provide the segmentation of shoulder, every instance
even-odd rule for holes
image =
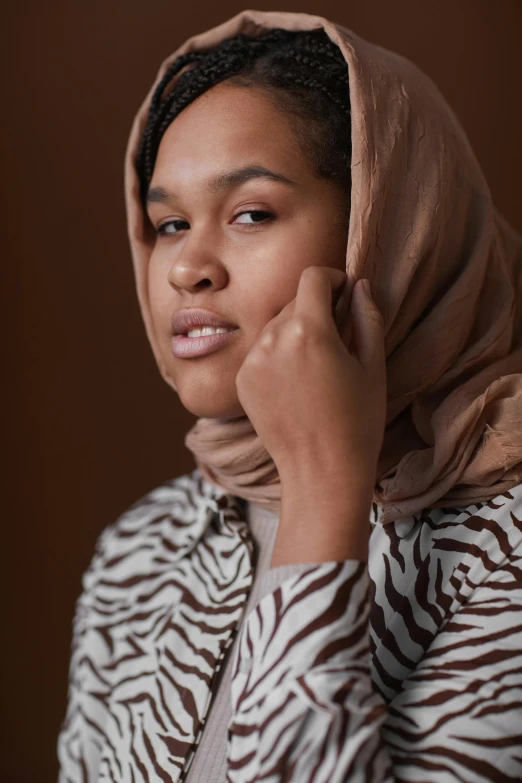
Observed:
[[[390,622],[392,615],[400,609],[400,603],[422,620],[422,625],[432,633],[486,582],[505,583],[520,579],[522,559],[522,483],[489,500],[464,506],[425,509],[420,515],[402,520],[399,525],[377,526],[372,534],[369,567],[376,599]]]
[[[459,508],[432,510],[425,521],[431,527],[433,547],[440,552],[454,553],[460,560],[455,565],[461,564],[463,556],[472,558],[485,572],[493,570],[515,554],[522,555],[522,483],[489,500]]]
[[[489,500],[458,507],[434,507],[425,509],[419,514],[404,518],[385,526],[381,522],[382,510],[374,504],[372,523],[375,529],[372,536],[373,560],[382,560],[386,555],[390,560],[390,567],[408,580],[430,560],[450,566],[450,573],[462,564],[463,558],[473,562],[477,569],[492,570],[507,557],[518,553],[522,555],[522,483]]]
[[[106,527],[98,537],[90,564],[83,576],[82,583],[84,592],[90,592],[101,577],[106,581],[117,574],[119,579],[141,571],[166,556],[174,560],[180,559],[189,551],[205,529],[210,515],[214,509],[219,495],[218,489],[205,480],[197,467],[190,472],[168,480],[152,489],[132,503],[117,519]]]
[[[500,611],[511,623],[513,608],[517,609],[522,582],[522,483],[489,500],[464,506],[425,509],[420,515],[402,520],[400,525],[377,526],[372,535],[369,564],[372,587],[371,631],[373,648],[374,681],[386,700],[393,698],[430,650],[441,649],[448,643],[448,634],[455,635],[461,646],[480,644],[487,638],[491,626],[499,627]]]
[[[503,586],[503,590],[511,591],[515,583],[520,584],[522,556],[522,483],[488,500],[463,507],[432,509],[424,515],[412,545],[418,566],[416,581],[418,587],[422,578],[430,586],[438,603],[444,606],[444,615],[447,619],[465,603],[478,595],[477,591],[485,584]],[[426,594],[418,588],[417,596]]]

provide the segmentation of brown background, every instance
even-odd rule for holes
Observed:
[[[3,603],[2,661],[3,720],[0,779],[8,783],[45,783],[57,780],[56,737],[64,714],[73,606],[98,533],[138,497],[163,481],[195,467],[182,439],[195,418],[183,409],[176,395],[159,376],[141,323],[127,245],[122,192],[122,161],[130,123],[162,60],[187,37],[217,24],[248,6],[227,1],[214,6],[165,0],[95,0],[88,2],[50,0],[5,5],[2,44],[2,189],[5,244],[1,267],[3,276],[4,452],[6,458],[2,529],[7,539],[2,548]],[[495,200],[508,219],[521,231],[522,125],[520,106],[522,63],[520,0],[363,0],[339,3],[324,1],[297,4],[255,3],[255,9],[301,11],[325,15],[375,42],[410,57],[436,81],[462,121],[490,183]]]

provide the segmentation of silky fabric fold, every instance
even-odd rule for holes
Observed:
[[[152,321],[147,283],[147,266],[153,242],[139,198],[139,183],[135,161],[153,90],[171,61],[189,51],[208,48],[237,33],[257,35],[270,28],[294,30],[324,29],[346,58],[352,122],[351,208],[346,255],[346,272],[351,286],[360,278],[368,278],[376,304],[384,317],[387,383],[386,429],[376,477],[374,500],[381,509],[383,524],[421,512],[425,508],[467,505],[488,500],[522,482],[522,240],[495,208],[486,182],[462,127],[433,82],[408,60],[360,38],[347,28],[318,16],[300,13],[245,10],[222,24],[188,39],[165,59],[148,94],[134,119],[125,157],[125,202],[138,297],[150,345],[163,378],[177,390],[160,355]],[[277,469],[246,415],[232,420],[200,418],[184,438],[205,478],[234,494],[279,512],[282,489]]]

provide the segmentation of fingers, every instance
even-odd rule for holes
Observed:
[[[365,293],[365,284],[369,282],[363,279],[358,280],[352,290],[346,273],[336,268],[330,267],[311,266],[304,269],[299,280],[297,294],[266,326],[270,333],[266,340],[274,340],[273,327],[286,321],[296,315],[301,314],[307,318],[313,317],[318,324],[325,325],[329,323],[335,326],[345,347],[368,369],[375,368],[378,374],[385,373],[384,325],[382,317],[372,297],[371,292]],[[336,301],[335,312],[332,307]]]
[[[351,340],[351,295],[353,288],[351,281],[347,280],[342,290],[338,301],[335,307],[334,319],[343,344],[348,348]]]
[[[295,307],[295,298],[293,298],[272,318],[265,324],[260,334],[260,339],[264,334],[263,338],[266,346],[270,345],[274,337],[274,328],[282,324],[293,316]]]
[[[318,323],[325,324],[333,320],[332,303],[341,296],[347,280],[347,274],[341,270],[331,267],[310,266],[305,268],[301,275],[295,300],[294,315],[303,315],[317,319]]]
[[[372,297],[370,288],[369,281],[361,279],[355,283],[351,304],[352,337],[351,352],[356,355],[361,364],[369,369],[374,368],[380,372],[385,372],[385,339],[383,318]]]

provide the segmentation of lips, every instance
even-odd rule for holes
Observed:
[[[237,332],[241,330],[238,328],[231,331],[196,337],[190,337],[182,335],[173,335],[171,342],[171,350],[174,356],[178,358],[185,359],[206,355],[214,352],[227,345],[237,339]]]
[[[228,321],[218,314],[213,311],[202,308],[185,308],[174,313],[171,319],[171,330],[173,335],[186,335],[190,330],[204,328],[205,326],[226,328],[236,330],[238,326]]]

